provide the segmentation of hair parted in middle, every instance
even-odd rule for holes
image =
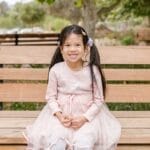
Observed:
[[[65,61],[64,60],[61,51],[60,47],[65,43],[65,41],[69,35],[73,33],[74,34],[81,35],[83,40],[83,44],[85,48],[86,47],[91,39],[90,38],[85,30],[81,26],[77,25],[69,25],[62,29],[62,30],[59,35],[59,44],[53,56],[50,64],[49,69],[50,70],[52,66],[53,66],[57,63]],[[95,74],[94,76],[93,66],[95,65],[98,69],[101,76],[102,81],[103,93],[103,94],[105,98],[106,88],[106,83],[104,75],[101,68],[100,61],[100,55],[97,48],[93,42],[89,47],[90,47],[90,55],[89,64],[91,75],[92,87],[92,91],[94,94],[94,88]]]

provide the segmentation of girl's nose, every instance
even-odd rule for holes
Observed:
[[[75,51],[75,46],[70,46],[70,51]]]

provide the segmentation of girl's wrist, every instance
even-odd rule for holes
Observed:
[[[59,110],[59,112],[57,112],[54,114],[60,121],[62,117],[62,114]]]
[[[84,116],[83,115],[83,120],[84,122],[88,122],[88,119]]]

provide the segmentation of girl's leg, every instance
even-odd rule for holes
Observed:
[[[92,137],[80,136],[76,138],[74,144],[74,150],[93,150],[94,145],[94,141]]]
[[[65,141],[66,140],[64,140],[60,138],[61,139],[58,139],[56,143],[53,145],[52,144],[51,150],[65,150],[67,145]]]

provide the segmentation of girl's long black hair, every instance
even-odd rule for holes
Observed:
[[[64,46],[63,45],[67,37],[72,33],[82,35],[83,39],[83,42],[84,46],[88,46],[87,45],[89,38],[86,32],[81,26],[77,25],[68,25],[70,26],[66,26],[61,32],[59,36],[59,45],[56,50],[53,56],[50,64],[49,69],[50,70],[52,66],[54,66],[56,63],[64,61],[63,57],[61,53],[60,46]],[[92,84],[92,92],[94,92],[94,88],[93,83],[95,79],[94,71],[93,70],[93,66],[95,65],[98,69],[101,76],[102,81],[103,93],[103,94],[105,98],[106,88],[106,83],[104,75],[101,68],[100,61],[100,56],[97,48],[94,43],[93,44],[90,49],[90,56],[89,65],[91,74]]]

